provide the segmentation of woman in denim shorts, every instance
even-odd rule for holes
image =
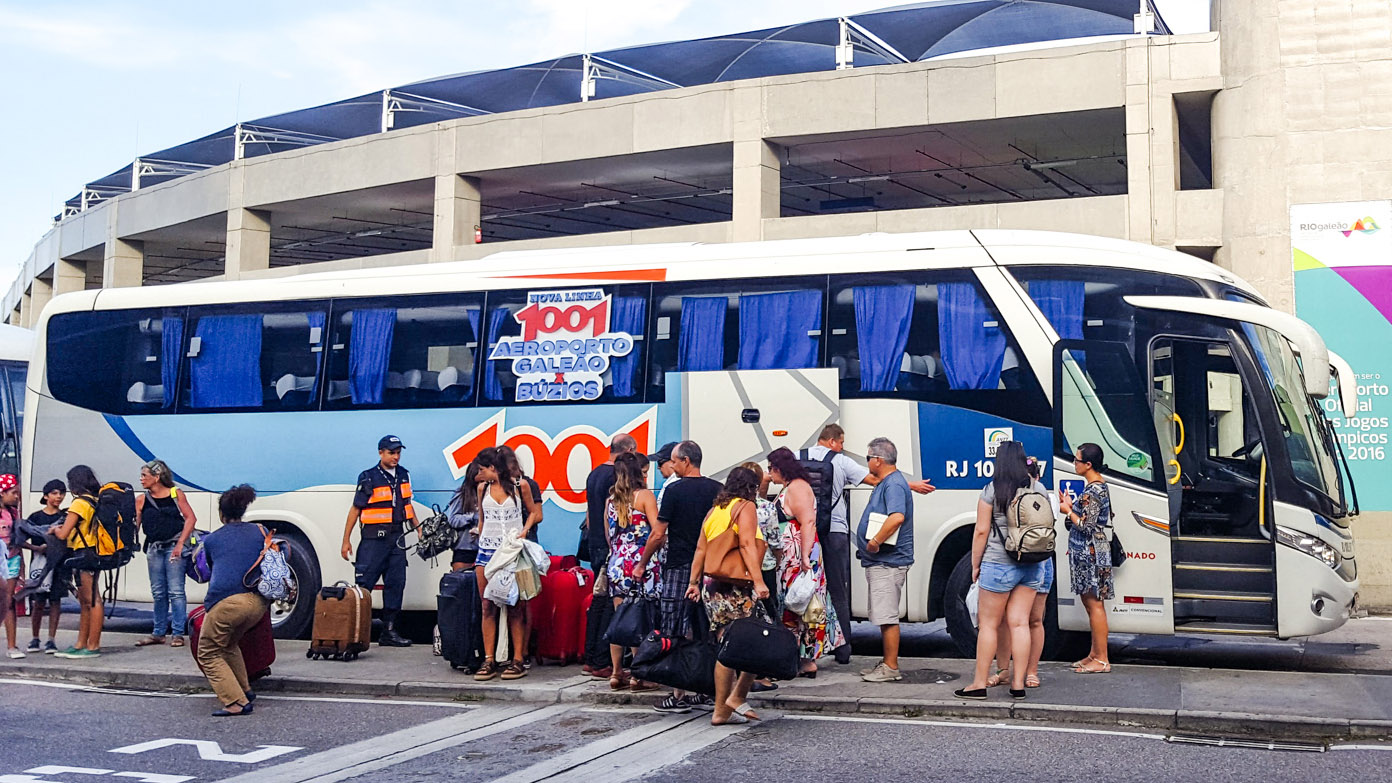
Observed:
[[[993,479],[983,490],[979,500],[972,548],[973,580],[979,586],[978,634],[977,655],[973,680],[965,687],[953,692],[958,698],[985,700],[988,686],[1000,683],[990,681],[991,667],[996,656],[999,631],[1003,619],[1009,630],[1011,657],[1017,661],[1029,661],[1031,652],[1030,615],[1038,593],[1049,591],[1053,577],[1052,560],[1025,564],[1017,563],[1006,553],[1003,541],[1007,526],[1005,514],[1007,506],[1019,489],[1028,487],[1043,494],[1046,490],[1028,473],[1025,450],[1020,442],[1008,441],[999,444],[995,460]],[[1018,700],[1025,697],[1025,666],[1016,666],[1010,676],[1010,695]]]

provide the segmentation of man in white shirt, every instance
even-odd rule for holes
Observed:
[[[806,459],[824,460],[829,452],[835,455],[831,459],[833,474],[833,499],[829,535],[823,543],[825,572],[829,594],[847,644],[835,650],[837,663],[844,664],[850,663],[851,615],[850,605],[851,551],[848,517],[849,502],[844,489],[861,484],[872,487],[881,481],[869,469],[842,453],[844,448],[845,432],[839,424],[831,423],[823,428],[816,445],[806,450]],[[919,494],[927,494],[935,489],[928,480],[912,480],[908,482],[911,490]]]

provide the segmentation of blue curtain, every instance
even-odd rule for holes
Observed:
[[[356,404],[380,404],[383,400],[396,320],[396,310],[389,308],[353,309],[350,339],[349,370],[349,384],[351,403]]]
[[[678,372],[721,370],[724,366],[724,337],[725,319],[728,302],[724,296],[712,297],[683,297],[682,302],[677,368]]]
[[[183,319],[179,317],[163,317],[161,323],[161,383],[163,387],[162,407],[166,409],[173,408],[177,395],[177,378],[183,343]]]
[[[999,326],[986,326],[987,322],[998,322],[998,317],[991,313],[972,283],[938,283],[938,316],[942,364],[951,389],[996,389],[999,384],[1006,344],[1004,334]]]
[[[645,297],[637,296],[614,296],[613,301],[613,311],[611,315],[611,331],[625,333],[640,337],[644,334],[647,301]],[[628,355],[614,358],[611,362],[612,374],[612,390],[615,396],[620,398],[629,397],[635,393],[634,384],[638,374],[642,352],[642,341],[635,341],[633,348]]]
[[[902,359],[906,347],[913,315],[915,286],[910,284],[888,286],[854,287],[853,293],[860,371],[860,390],[866,392],[893,391],[897,386]]]
[[[489,360],[485,369],[484,378],[484,399],[498,401],[502,400],[503,392],[499,374],[504,370],[499,366],[510,360]],[[496,342],[503,336],[501,332],[503,326],[510,315],[509,307],[501,306],[493,309],[489,315],[487,342],[481,343],[482,355],[486,357],[491,353],[491,344]]]
[[[1085,286],[1084,281],[1064,280],[1033,280],[1028,283],[1028,293],[1061,338],[1077,340],[1083,338]]]
[[[819,337],[808,332],[820,331],[822,316],[822,291],[805,290],[779,293],[741,295],[740,300],[740,336],[739,369],[746,370],[811,368],[817,366]]]
[[[310,398],[312,406],[317,405],[318,391],[324,364],[324,358],[328,352],[327,347],[328,343],[327,336],[323,331],[326,324],[326,313],[318,311],[312,311],[307,313],[308,320],[311,331],[316,328],[320,329],[320,336],[319,345],[320,349],[318,358],[315,362],[315,375]]]
[[[259,407],[264,402],[260,376],[262,321],[261,315],[229,315],[225,316],[207,316],[199,319],[196,331],[200,344],[198,355],[190,360],[190,406],[202,409],[240,407]]]

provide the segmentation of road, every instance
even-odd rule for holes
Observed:
[[[165,783],[215,780],[264,783],[470,780],[532,783],[547,780],[726,782],[735,777],[767,783],[806,783],[809,779],[998,781],[1004,777],[1046,781],[1216,780],[1273,782],[1279,780],[1385,781],[1392,746],[1337,745],[1323,752],[1178,744],[1158,735],[1039,724],[1011,725],[807,714],[765,715],[765,720],[740,727],[711,727],[705,713],[666,717],[645,709],[495,702],[480,704],[264,696],[249,717],[214,719],[212,697],[122,693],[0,679],[0,715],[5,716],[5,742],[0,743],[0,783],[98,783],[103,778]]]

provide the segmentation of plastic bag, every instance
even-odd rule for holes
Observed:
[[[808,602],[806,609],[801,613],[801,617],[806,624],[811,625],[824,625],[827,621],[827,614],[825,601],[814,593],[813,597]]]
[[[517,587],[519,600],[528,601],[538,596],[541,590],[541,584],[537,566],[532,561],[525,548],[514,562],[513,576]]]
[[[523,538],[522,543],[523,550],[531,561],[537,573],[538,577],[546,575],[549,569],[551,562],[550,557],[544,548],[538,543]]]
[[[811,572],[803,571],[793,581],[785,595],[784,600],[784,605],[798,615],[807,610],[809,603],[815,594],[816,584]]]
[[[510,571],[503,571],[488,580],[483,597],[501,606],[514,606],[519,598],[519,591],[514,573]]]
[[[966,608],[969,614],[972,626],[977,628],[978,624],[979,592],[979,587],[978,583],[972,583],[965,597]]]

